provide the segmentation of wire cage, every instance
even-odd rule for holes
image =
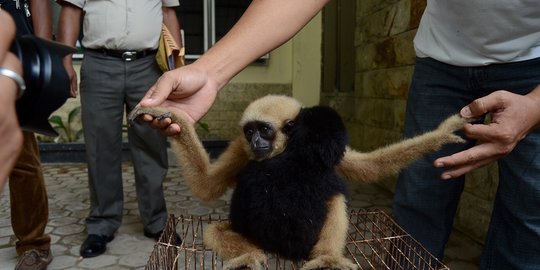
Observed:
[[[350,220],[346,250],[347,256],[357,264],[359,269],[388,270],[407,270],[411,269],[434,270],[448,270],[450,269],[433,256],[414,239],[395,223],[391,217],[379,210],[351,210],[350,215]],[[166,270],[175,269],[198,270],[209,270],[222,269],[223,263],[220,257],[211,250],[206,248],[201,240],[204,230],[209,223],[220,221],[226,221],[226,217],[218,216],[184,216],[176,217],[170,214],[165,228],[159,240],[155,245],[145,269],[150,270]],[[286,270],[301,269],[302,262],[292,262],[268,253],[268,262],[267,269]],[[177,234],[183,239],[182,243],[178,243]]]

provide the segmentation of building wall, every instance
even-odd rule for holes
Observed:
[[[330,94],[324,93],[321,98],[322,102],[337,108],[344,115],[350,132],[351,143],[354,147],[363,151],[367,151],[401,139],[409,84],[415,60],[413,40],[426,0],[357,0],[357,21],[355,37],[356,59],[355,92],[351,94],[334,93]],[[454,226],[482,243],[486,233],[497,183],[497,169],[493,166],[477,170],[467,176],[465,191],[462,196]],[[396,177],[391,177],[381,184],[393,191]]]
[[[245,107],[256,98],[269,94],[281,94],[293,96],[307,106],[311,106],[319,103],[319,96],[321,68],[321,57],[320,53],[321,45],[321,15],[319,14],[290,41],[282,45],[271,52],[267,63],[250,65],[231,80],[219,93],[214,105],[205,117],[200,122],[208,126],[208,131],[198,126],[197,130],[202,139],[230,139],[237,135],[238,130],[237,123]],[[58,115],[65,119],[71,110],[80,105],[80,98],[70,99],[52,115]],[[80,118],[71,124],[74,129],[81,129]],[[75,61],[75,70],[80,70],[80,62]],[[41,141],[48,141],[52,139],[38,136]]]

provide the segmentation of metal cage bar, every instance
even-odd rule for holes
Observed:
[[[362,269],[385,270],[411,270],[415,269],[430,270],[450,270],[446,266],[427,251],[414,239],[395,223],[391,217],[379,210],[352,210],[349,217],[349,229],[347,237],[346,254]],[[176,217],[170,215],[165,229],[159,240],[155,245],[145,269],[150,270],[167,270],[174,269],[197,270],[213,270],[222,269],[223,261],[213,251],[206,248],[202,242],[204,230],[209,223],[221,221],[226,221],[227,217],[219,216],[184,216]],[[292,262],[268,253],[268,270],[295,270],[301,268],[303,262]],[[175,243],[177,233],[183,240],[181,244]]]

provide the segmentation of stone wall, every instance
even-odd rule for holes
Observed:
[[[354,147],[363,151],[367,151],[401,139],[407,95],[415,58],[413,46],[413,39],[425,5],[425,0],[357,0],[355,44],[356,54],[355,93],[322,93],[321,102],[337,109],[344,117],[350,133],[351,143]],[[486,234],[493,199],[497,184],[495,165],[474,172],[467,176],[467,183],[459,207],[455,223],[457,229],[482,242]],[[383,181],[382,185],[391,190],[395,189],[395,177]]]

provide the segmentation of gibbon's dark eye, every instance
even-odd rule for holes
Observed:
[[[258,131],[260,132],[260,136],[265,139],[270,140],[271,140],[274,138],[275,132],[273,127],[266,123],[260,123],[260,125],[258,127]]]
[[[260,131],[263,137],[269,135],[271,133],[271,129],[267,126],[264,126],[264,125],[260,127]]]
[[[283,133],[288,134],[291,130],[292,128],[295,124],[294,120],[286,120],[286,121],[282,129]]]
[[[249,128],[244,128],[244,132],[245,136],[248,140],[251,140],[251,136],[252,137],[254,132],[253,129]]]

